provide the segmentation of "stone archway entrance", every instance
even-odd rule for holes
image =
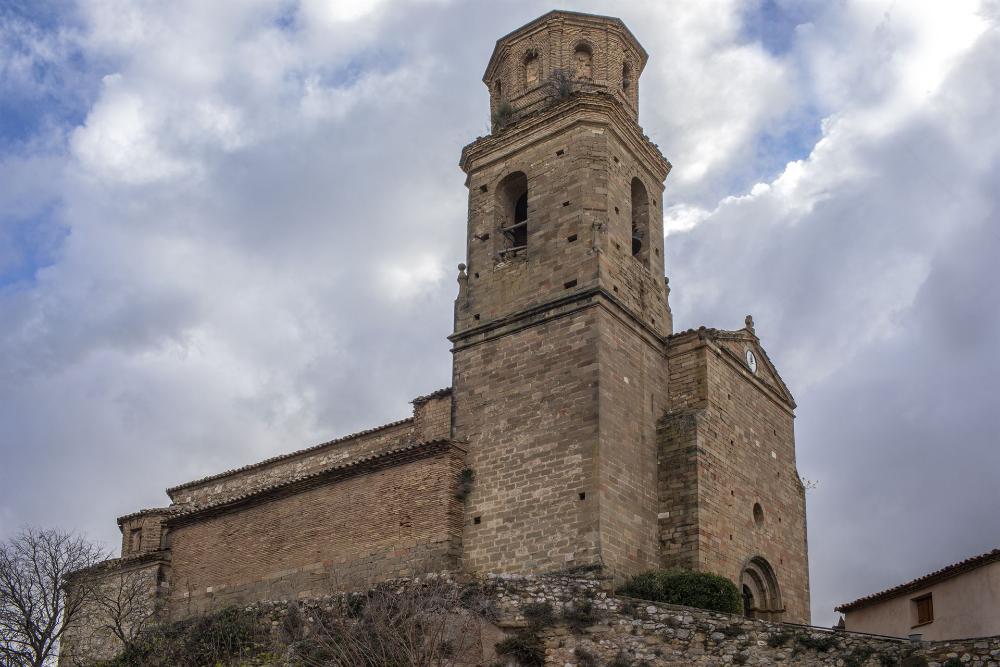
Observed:
[[[744,612],[747,617],[776,621],[780,620],[784,610],[781,600],[780,589],[773,569],[766,559],[755,555],[745,564],[740,577],[740,587],[743,599]]]

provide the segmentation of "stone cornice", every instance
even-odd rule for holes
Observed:
[[[576,291],[570,294],[535,305],[468,329],[451,334],[447,339],[453,343],[452,353],[497,338],[515,333],[533,326],[569,315],[589,307],[602,306],[621,321],[632,324],[643,336],[650,345],[662,350],[666,339],[657,332],[615,295],[599,286],[594,286]]]
[[[204,477],[168,488],[166,492],[170,496],[178,491],[208,483],[256,469],[265,467],[275,463],[314,453],[318,450],[343,443],[354,439],[374,434],[413,422],[413,416],[354,433],[289,453],[279,455],[257,462]]]
[[[505,158],[511,153],[523,150],[525,146],[549,139],[578,124],[590,123],[610,128],[639,160],[649,168],[658,183],[663,183],[672,168],[670,163],[642,131],[639,125],[613,96],[598,92],[577,92],[565,100],[520,119],[498,132],[478,139],[463,148],[459,164],[467,175],[472,170]]]
[[[667,338],[668,350],[668,357],[673,356],[675,348],[683,343],[692,342],[710,349],[734,369],[741,377],[763,390],[766,395],[783,410],[793,415],[796,404],[755,335],[747,331],[729,331],[702,327],[673,334]],[[761,352],[769,370],[774,374],[781,386],[776,386],[749,372],[742,360],[737,357],[724,347],[717,344],[717,340],[732,340],[753,343],[756,350]]]

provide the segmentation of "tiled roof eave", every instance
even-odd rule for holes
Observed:
[[[1000,549],[995,549],[991,551],[953,564],[894,587],[839,605],[834,610],[838,612],[847,612],[862,608],[881,601],[893,598],[923,589],[938,582],[960,575],[991,563],[1000,561]]]
[[[455,448],[464,454],[465,449],[455,441],[441,439],[418,443],[336,464],[321,470],[254,490],[250,492],[201,506],[177,512],[168,518],[165,523],[169,526],[173,527],[228,512],[249,504],[255,504],[278,495],[290,495],[326,483],[426,458]]]
[[[412,416],[406,418],[343,436],[309,447],[285,454],[279,455],[237,468],[231,469],[177,485],[166,489],[166,494],[171,495],[178,491],[208,483],[234,475],[267,466],[274,463],[293,458],[331,446],[400,426],[414,421]]]

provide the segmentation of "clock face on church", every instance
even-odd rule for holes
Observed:
[[[752,373],[756,374],[757,368],[757,360],[754,353],[751,349],[747,349],[745,355],[747,364]]]

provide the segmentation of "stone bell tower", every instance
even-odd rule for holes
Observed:
[[[664,275],[662,196],[670,165],[638,125],[639,82],[648,54],[620,19],[555,10],[499,39],[485,73],[493,119],[492,133],[464,147],[461,160],[469,193],[467,260],[460,270],[453,335],[454,437],[468,442],[468,463],[476,475],[463,526],[463,566],[469,571],[540,572],[598,564],[619,578],[659,565],[658,522],[657,420],[668,409],[666,340],[673,330]]]

